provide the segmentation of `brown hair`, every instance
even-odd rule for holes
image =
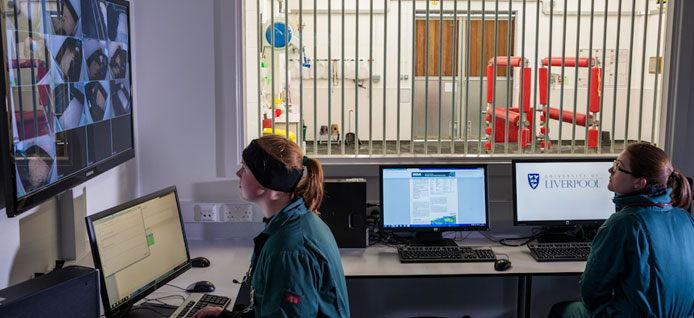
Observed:
[[[625,150],[630,160],[630,168],[634,177],[647,179],[646,187],[653,187],[672,188],[671,198],[674,206],[688,210],[691,203],[691,191],[689,183],[685,176],[681,174],[678,170],[674,169],[667,154],[662,150],[654,145],[644,142],[629,144]]]
[[[319,215],[318,209],[323,199],[323,173],[320,162],[317,159],[309,158],[304,165],[303,160],[304,156],[299,146],[294,142],[280,135],[266,135],[257,139],[258,145],[269,154],[282,162],[288,167],[292,167],[298,169],[303,169],[305,165],[307,172],[306,176],[301,180],[294,192],[294,194],[301,196],[305,202],[307,209]]]

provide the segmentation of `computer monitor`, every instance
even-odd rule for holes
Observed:
[[[382,229],[394,231],[414,231],[418,243],[425,245],[444,245],[455,244],[454,242],[442,240],[441,231],[488,230],[488,197],[486,165],[460,164],[425,165],[414,164],[412,165],[380,165],[380,197],[382,208]]]
[[[161,286],[188,270],[191,265],[175,186],[162,190],[91,216],[86,219],[95,267],[99,270],[101,282],[101,294],[106,317],[117,317],[128,311],[132,305]]]
[[[614,158],[566,158],[564,159],[542,159],[512,160],[512,166],[513,174],[514,224],[554,226],[579,225],[599,225],[616,211],[613,201],[614,193],[607,189],[610,175],[608,169],[612,166]]]

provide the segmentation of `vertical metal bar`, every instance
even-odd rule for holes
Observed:
[[[606,58],[606,50],[607,28],[607,14],[604,14],[603,35],[602,54],[602,58],[601,62],[604,68],[606,65],[605,56]],[[603,121],[603,117],[604,111],[603,107],[605,98],[604,99],[605,77],[605,72],[603,71],[601,75],[601,87],[600,89],[601,95],[599,111],[600,109],[600,123],[604,122]],[[597,150],[600,154],[602,151],[602,124],[599,128],[598,141],[599,146]],[[605,5],[604,12],[607,13],[608,11],[608,6],[609,2],[605,0]],[[611,132],[614,138],[614,129]],[[614,142],[612,142],[611,149],[612,149]]]
[[[521,70],[520,77],[520,98],[519,103],[520,115],[518,137],[518,153],[520,154],[522,150],[523,138],[522,134],[524,125],[525,127],[523,116],[525,112],[523,103],[524,99],[525,88],[524,90],[526,60],[525,58],[526,26],[526,0],[523,0],[522,10],[523,14],[523,23],[522,28],[521,61],[520,66]],[[530,132],[534,132],[531,129]],[[532,137],[529,135],[530,139]]]
[[[263,127],[262,126],[263,119],[262,117],[263,93],[261,82],[261,69],[262,37],[262,24],[260,18],[260,0],[256,0],[256,5],[257,13],[256,11],[257,31],[257,50],[256,54],[257,60],[257,92],[258,100],[257,117],[261,124],[258,127],[258,137],[262,136]]]
[[[663,6],[666,4],[661,2],[659,6],[658,32],[656,50],[656,59],[655,80],[653,92],[653,102],[652,123],[651,136],[650,141],[655,143],[656,108],[658,99],[658,83],[660,72],[660,51],[662,31],[662,22]]]
[[[509,124],[509,111],[512,106],[512,100],[511,96],[512,94],[510,82],[511,83],[510,73],[512,69],[511,64],[510,58],[513,53],[511,49],[512,25],[512,0],[509,0],[507,27],[508,27],[507,40],[507,66],[506,70],[507,90],[507,101],[506,108],[505,125],[504,130],[505,134],[504,153],[508,155],[508,146]],[[519,121],[518,125],[522,125],[522,121]],[[522,106],[520,112],[522,115]],[[520,138],[518,139],[519,143],[520,143]]]
[[[305,147],[304,143],[305,137],[305,133],[303,128],[304,124],[303,113],[303,60],[305,57],[303,47],[303,0],[299,0],[299,50],[300,54],[299,61],[299,75],[298,73],[300,86],[299,93],[299,121],[297,129],[299,130],[297,134],[299,136],[298,143],[302,151],[305,152]]]
[[[19,45],[17,45],[19,39],[19,35],[18,28],[15,28],[14,32],[15,34],[15,54],[17,58],[16,70],[17,84],[17,93],[19,105],[20,129],[21,140],[25,140],[26,138],[25,132],[23,99],[21,92],[21,77],[19,56]],[[15,26],[19,26],[18,17],[18,9],[15,5],[13,9],[14,13],[14,18]]]
[[[632,3],[631,26],[630,31],[630,38],[629,59],[628,74],[627,85],[626,92],[627,90],[626,107],[625,133],[625,136],[628,136],[629,126],[630,102],[631,98],[633,65],[633,50],[635,26],[636,0],[633,0]],[[614,138],[613,136],[611,148],[611,152],[614,153]],[[626,146],[626,139],[625,144]]]
[[[479,130],[478,135],[478,155],[481,155],[484,145],[482,141],[482,129],[483,115],[484,111],[483,106],[484,97],[483,92],[484,75],[485,67],[484,49],[485,31],[486,0],[482,0],[481,38],[480,55],[480,90],[479,94],[480,98],[479,103],[479,124],[478,126]],[[489,85],[489,83],[486,84]]]
[[[285,36],[284,40],[285,56],[285,89],[284,93],[285,105],[285,137],[289,140],[289,132],[290,128],[289,123],[289,71],[288,67],[289,67],[288,53],[288,49],[290,32],[288,22],[288,12],[289,8],[288,5],[288,1],[285,1],[286,8],[284,8],[285,12]]]
[[[649,1],[645,1],[646,3],[644,19],[644,26],[643,45],[641,75],[640,101],[639,104],[639,113],[638,136],[638,141],[642,141],[642,129],[643,121],[642,123],[643,107],[643,97],[645,82],[646,67],[645,62],[646,64],[647,33],[649,4]],[[626,146],[626,139],[625,141],[625,148]]]
[[[499,4],[499,0],[495,0],[495,5],[494,44],[494,48],[493,79],[492,77],[493,85],[493,91],[491,113],[492,111],[491,120],[492,124],[491,145],[491,153],[494,153],[495,148],[496,126],[496,117],[495,119],[496,111],[496,94],[497,88],[498,56],[498,26]]]
[[[413,0],[412,3],[412,61],[412,72],[410,80],[411,86],[411,120],[410,149],[411,153],[415,153],[414,146],[414,134],[415,94],[415,82],[416,68],[415,70],[416,62],[416,1]]]
[[[317,109],[317,70],[318,66],[317,51],[317,0],[314,0],[313,6],[314,10],[313,15],[313,51],[313,68],[314,74],[313,79],[313,83],[314,93],[313,91],[314,107],[313,112],[314,116],[313,120],[314,132],[314,154],[318,154],[318,132]]]
[[[560,94],[559,117],[558,124],[559,122],[558,136],[558,140],[557,145],[559,148],[559,152],[561,152],[562,142],[563,126],[564,92],[565,65],[566,41],[567,15],[568,0],[564,0],[563,20],[562,39],[562,54],[561,77]],[[578,11],[580,12],[580,7]]]
[[[576,47],[575,56],[576,61],[575,66],[575,76],[574,91],[572,129],[571,153],[575,153],[576,129],[576,120],[577,104],[579,73],[578,61],[580,53],[579,46],[580,48],[580,42],[581,8],[581,0],[578,0],[577,21]],[[589,126],[589,121],[590,113],[586,111],[586,130]],[[591,65],[589,58],[588,67],[588,73],[590,79]],[[588,86],[588,90],[590,90],[590,86]],[[587,145],[587,138],[585,142]],[[591,101],[588,99],[588,103]]]
[[[331,22],[332,10],[331,5],[332,1],[328,1],[328,11],[327,15],[328,23],[327,31],[328,35],[328,57],[327,61],[328,67],[328,84],[327,86],[328,102],[327,109],[328,107],[327,144],[327,154],[330,155],[332,146],[332,117],[331,119],[332,111],[332,67],[331,44]]]
[[[383,76],[382,74],[383,82],[383,116],[382,149],[382,153],[385,154],[387,153],[386,144],[387,146],[386,133],[386,110],[387,80],[386,82],[387,76],[386,69],[387,63],[386,64],[387,56],[387,27],[388,19],[387,21],[388,7],[388,0],[384,0],[384,36],[383,49],[384,53],[383,66]]]
[[[270,0],[270,6],[271,10],[270,12],[271,18],[271,22],[270,26],[271,30],[271,43],[270,47],[271,59],[271,92],[272,96],[271,101],[271,105],[272,110],[270,116],[272,119],[272,134],[275,134],[275,115],[276,111],[275,98],[275,63],[274,53],[276,41],[275,43],[275,33],[274,10],[274,0]]]
[[[344,87],[345,81],[345,0],[342,0],[341,5],[341,128],[342,132],[340,140],[341,154],[344,155],[345,153],[345,138],[346,134],[349,130],[349,128],[345,126],[345,85]]]
[[[426,33],[425,56],[425,117],[425,123],[424,146],[424,153],[427,154],[428,152],[428,101],[429,93],[428,95],[429,73],[429,28],[430,28],[429,24],[430,20],[429,13],[429,1],[427,0],[426,3]]]
[[[442,103],[442,72],[443,44],[443,0],[440,0],[439,4],[440,6],[439,37],[439,44],[438,42],[439,49],[439,63],[438,67],[439,79],[439,86],[438,93],[439,97],[438,104],[438,134],[437,153],[440,154],[441,152],[441,139]]]
[[[369,68],[369,154],[372,154],[372,144],[373,138],[372,134],[373,126],[373,36],[373,0],[370,0],[370,20],[369,27],[370,25],[369,38],[369,62],[368,60]]]
[[[27,1],[28,32],[29,38],[33,44],[32,16],[31,1]],[[34,50],[29,48],[29,52],[30,58],[29,60],[30,64],[30,70],[31,82],[32,84],[37,82],[35,77]],[[37,111],[36,89],[36,85],[31,85],[32,107],[34,119],[38,118]],[[36,123],[33,128],[34,128],[34,136],[37,137],[39,136],[38,130],[38,126]],[[20,60],[18,55],[17,60],[18,70],[20,65]],[[46,113],[43,115],[48,116],[48,114]]]
[[[359,104],[358,100],[359,78],[358,74],[359,66],[359,5],[359,1],[355,1],[356,5],[355,16],[355,56],[354,60],[355,70],[355,125],[355,138],[354,142],[355,150],[355,155],[359,154],[359,143],[358,124],[358,114]]]
[[[550,1],[550,13],[549,36],[549,44],[548,48],[549,52],[548,57],[548,69],[547,74],[548,78],[547,83],[547,92],[546,103],[547,101],[546,109],[547,111],[545,117],[545,130],[546,134],[545,141],[545,152],[549,153],[550,148],[549,127],[549,120],[550,114],[549,107],[550,109],[551,81],[552,77],[551,73],[552,63],[552,39],[553,21],[553,17],[554,1]],[[561,145],[558,145],[559,149],[559,153],[561,150]]]
[[[537,101],[538,89],[539,82],[538,73],[539,39],[539,28],[540,6],[540,1],[536,1],[536,17],[535,40],[535,49],[534,64],[535,76],[533,96],[533,108],[532,128],[533,134],[537,136],[536,127],[536,120],[538,112],[536,108],[538,107]],[[533,135],[531,142],[531,152],[535,153],[536,139]],[[545,130],[545,137],[547,134],[547,130]],[[544,136],[543,138],[547,140]]]
[[[464,145],[464,154],[467,155],[468,153],[469,136],[467,124],[469,120],[468,115],[469,117],[469,90],[470,68],[470,28],[471,24],[470,20],[471,12],[471,0],[467,0],[467,10],[466,33],[466,60],[465,67],[466,71],[465,108],[465,120],[461,124],[465,132]]]
[[[618,5],[617,35],[616,40],[615,62],[614,83],[613,109],[612,123],[613,141],[614,137],[616,128],[617,98],[618,79],[619,61],[620,38],[621,32],[621,18],[622,0],[619,0]],[[625,141],[628,137],[628,133],[625,129]]]
[[[453,37],[452,54],[452,71],[451,75],[452,87],[452,91],[451,98],[452,96],[451,113],[451,136],[450,153],[453,154],[455,153],[455,117],[455,90],[457,83],[457,72],[456,72],[458,64],[457,62],[456,49],[458,31],[457,8],[457,4],[458,0],[454,0],[454,13],[452,39]]]
[[[594,9],[595,5],[594,1],[591,1],[590,29],[589,32],[589,54],[588,52],[589,60],[589,65],[590,69],[588,79],[588,84],[586,110],[586,114],[590,114],[590,104],[592,85],[592,73],[593,59],[592,55],[593,51],[593,39],[594,17]],[[589,126],[586,125],[584,140],[584,153],[588,153]],[[601,65],[601,71],[604,72],[604,65]],[[601,126],[603,122],[598,122],[598,125]],[[602,145],[598,143],[597,147],[602,147]],[[601,100],[602,98],[602,91],[600,91]]]
[[[397,75],[396,79],[397,83],[397,91],[396,95],[397,100],[396,105],[397,109],[396,124],[396,153],[400,155],[400,111],[401,111],[400,107],[401,75],[401,30],[402,4],[402,0],[398,0],[398,4],[397,37]]]

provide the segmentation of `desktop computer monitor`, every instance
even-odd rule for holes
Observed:
[[[457,231],[488,230],[488,195],[486,165],[458,164],[430,165],[418,165],[380,165],[380,196],[382,211],[381,226],[384,230],[399,231],[414,231],[418,243],[425,245],[448,245],[455,242],[442,240],[441,231]]]
[[[101,292],[106,317],[117,317],[128,311],[132,305],[161,286],[188,270],[191,265],[175,186],[165,189],[99,213],[87,217],[87,225],[95,267],[100,270]]]
[[[612,199],[615,194],[607,189],[610,175],[608,169],[612,166],[614,158],[565,158],[567,159],[513,160],[512,165],[513,174],[514,224],[553,226],[582,225],[599,225],[616,211]]]

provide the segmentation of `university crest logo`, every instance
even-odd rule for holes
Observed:
[[[528,182],[530,186],[532,189],[536,189],[538,187],[540,179],[540,177],[538,173],[530,173],[532,174],[528,174],[527,179],[528,177]]]

